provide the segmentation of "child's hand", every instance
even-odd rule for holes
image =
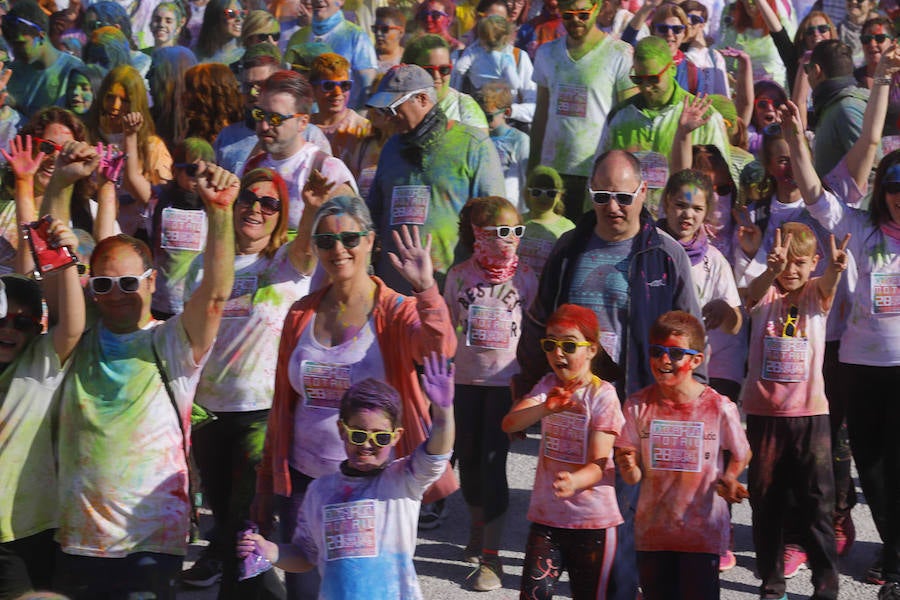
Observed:
[[[143,126],[143,114],[139,112],[131,112],[126,114],[122,117],[122,121],[123,132],[126,137],[137,135],[140,130]]]
[[[737,503],[741,503],[744,498],[749,498],[749,492],[736,478],[723,477],[718,481],[716,490],[718,494],[730,504]]]
[[[442,408],[448,408],[453,404],[454,392],[454,377],[455,369],[453,364],[436,352],[432,352],[429,356],[425,356],[424,367],[423,388],[429,398],[433,403]]]
[[[705,327],[708,331],[718,329],[729,315],[733,313],[732,307],[722,298],[715,298],[705,305],[702,309],[702,315]]]
[[[577,387],[578,381],[568,383],[564,386],[557,386],[551,389],[547,396],[545,403],[546,409],[552,413],[556,413],[573,408],[576,404],[571,397]]]
[[[279,553],[278,545],[265,539],[262,535],[248,531],[237,541],[237,556],[242,559],[255,552],[273,564],[278,561]]]
[[[638,468],[637,463],[636,452],[634,449],[626,448],[620,448],[616,447],[614,451],[614,462],[622,473]]]
[[[788,252],[794,235],[790,232],[782,245],[781,228],[775,229],[775,239],[773,247],[767,258],[767,268],[776,277],[782,273],[787,266],[788,258]]]
[[[554,483],[552,485],[554,491],[554,495],[558,498],[569,498],[577,491],[572,477],[572,473],[567,471],[561,471],[556,474]]]
[[[842,272],[847,270],[849,258],[846,252],[847,246],[851,237],[851,233],[847,233],[840,247],[836,246],[835,238],[833,234],[830,237],[830,253],[831,267],[837,272]]]

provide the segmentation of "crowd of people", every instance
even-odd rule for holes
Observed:
[[[507,454],[528,429],[539,425],[541,442],[529,509],[520,598],[550,599],[565,572],[575,599],[711,600],[719,598],[719,573],[735,566],[729,505],[749,499],[760,599],[786,599],[785,581],[808,563],[816,599],[838,599],[839,562],[855,544],[853,460],[883,546],[865,577],[880,600],[900,600],[900,403],[890,400],[900,384],[900,17],[896,2],[868,0],[459,0],[10,0],[1,0],[0,153],[0,600],[25,598],[39,590],[73,600],[174,599],[179,586],[212,587],[222,599],[421,598],[413,561],[417,529],[441,528],[448,496],[461,489],[470,533],[458,559],[474,566],[463,586],[486,593],[504,586],[502,536],[509,506]],[[189,540],[203,534],[210,543],[190,569],[183,566]],[[202,506],[213,513],[210,531],[197,530]]]

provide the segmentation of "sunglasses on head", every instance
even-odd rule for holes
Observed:
[[[820,24],[822,25],[810,26],[806,27],[804,31],[806,36],[810,36],[816,34],[814,33],[825,34],[831,30],[831,26],[826,24]]]
[[[682,360],[687,355],[697,355],[701,352],[692,349],[677,347],[671,347],[653,344],[649,345],[649,354],[651,358],[660,358],[664,355],[667,355],[672,363],[676,363]]]
[[[668,70],[673,63],[669,62],[662,70],[655,74],[641,75],[634,74],[630,76],[631,81],[636,85],[655,85],[660,83],[662,75]]]
[[[372,32],[377,35],[386,35],[392,30],[402,31],[405,29],[399,26],[393,25],[385,25],[376,23],[376,24],[371,26]]]
[[[348,80],[329,80],[320,80],[316,82],[317,84],[324,92],[329,93],[339,87],[343,93],[349,92],[352,87],[352,81]]]
[[[369,233],[368,231],[359,231],[357,232],[346,231],[338,233],[323,233],[313,234],[313,240],[317,248],[325,250],[333,249],[336,245],[338,239],[346,249],[351,249],[359,246],[361,239]]]
[[[572,10],[562,11],[562,16],[563,20],[570,21],[576,19],[584,22],[588,21],[594,9],[590,9],[582,10]]]
[[[642,186],[642,181],[635,191],[630,193],[618,191],[594,190],[589,187],[588,190],[593,202],[599,205],[607,205],[613,198],[621,206],[628,206],[632,205]]]
[[[147,278],[153,273],[153,269],[147,269],[144,273],[139,276],[130,275],[113,277],[109,276],[98,276],[89,278],[89,287],[92,293],[96,295],[103,295],[111,292],[115,284],[123,293],[134,293],[138,291],[140,287],[141,281]]]
[[[350,442],[355,445],[360,446],[364,445],[367,441],[371,440],[377,447],[386,447],[393,441],[398,433],[398,430],[388,431],[371,431],[350,428],[343,420],[339,420]]]
[[[425,93],[427,89],[419,89],[407,93],[397,99],[386,107],[376,108],[381,113],[386,116],[392,117],[397,116],[397,108],[405,102],[418,94]]]
[[[592,342],[586,341],[563,340],[559,340],[551,338],[541,338],[540,344],[543,351],[548,353],[553,352],[558,348],[562,349],[563,353],[568,354],[573,354],[577,351],[578,347],[588,347],[592,345]]]
[[[534,198],[539,198],[545,195],[549,198],[553,198],[563,191],[561,190],[532,187],[528,190],[530,195]]]
[[[900,182],[886,182],[881,186],[886,194],[900,194]]]
[[[303,115],[305,113],[295,113],[291,115],[285,115],[280,113],[267,111],[259,107],[254,107],[251,111],[251,118],[257,122],[266,122],[273,127],[277,127],[287,120]]]
[[[512,234],[517,238],[523,237],[525,232],[525,225],[520,225],[512,226],[503,225],[499,226],[484,226],[479,228],[486,231],[495,231],[498,238],[506,239]]]
[[[430,10],[422,12],[422,18],[426,20],[430,19],[433,20],[437,20],[443,17],[448,17],[448,14],[446,12],[437,10]]]
[[[62,149],[62,145],[56,143],[42,138],[34,137],[33,141],[36,145],[38,150],[46,154],[52,154],[55,152],[60,152]]]
[[[691,24],[694,25],[705,24],[706,20],[702,15],[692,14],[687,14],[688,18]]]
[[[40,319],[24,314],[15,314],[0,318],[0,329],[6,328],[11,325],[14,330],[21,332],[28,332],[36,328],[43,327]]]
[[[226,19],[239,19],[243,20],[247,15],[248,11],[241,9],[225,9],[224,12]]]
[[[425,70],[433,77],[435,73],[439,73],[442,76],[448,76],[452,71],[452,64],[446,64],[442,65],[435,65],[421,66]]]
[[[252,208],[258,202],[260,206],[260,212],[265,215],[272,215],[276,214],[281,210],[282,204],[279,199],[269,196],[259,196],[249,190],[244,190],[238,197],[237,202]]]
[[[873,40],[880,45],[889,39],[893,39],[887,34],[881,33],[879,34],[864,34],[860,35],[860,41],[862,45],[866,45],[870,44]]]
[[[661,36],[664,36],[671,32],[676,35],[679,35],[683,33],[685,29],[685,25],[672,25],[661,23],[654,26],[654,29],[657,34]]]

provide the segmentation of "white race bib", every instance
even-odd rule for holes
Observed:
[[[390,226],[398,226],[403,224],[420,226],[426,223],[431,196],[430,186],[416,185],[406,185],[393,187],[391,202],[391,213]]]
[[[871,306],[872,314],[896,314],[900,313],[900,274],[884,273],[871,273]]]
[[[801,382],[809,380],[809,338],[779,337],[773,337],[769,336],[764,338],[764,349],[762,371],[762,379],[779,382]]]
[[[687,472],[700,472],[702,462],[703,436],[704,422],[684,421],[652,420],[651,424],[649,441],[651,458],[651,468],[657,470]]]
[[[543,425],[544,457],[563,462],[584,465],[587,460],[587,433],[588,418],[586,414],[567,411],[563,411],[544,418]]]
[[[161,229],[160,246],[165,249],[176,250],[203,251],[207,230],[207,220],[204,210],[184,210],[168,207],[161,211]]]
[[[374,557],[378,555],[376,535],[376,502],[373,498],[351,502],[325,505],[323,509],[323,518],[326,549],[326,560],[330,561],[347,558],[355,558]]]
[[[469,307],[468,314],[467,346],[495,349],[508,349],[511,345],[513,319],[510,312],[502,308],[473,305]]]
[[[301,365],[302,395],[306,406],[316,408],[339,409],[341,397],[350,386],[351,376],[351,366],[346,364],[337,364],[302,360]]]

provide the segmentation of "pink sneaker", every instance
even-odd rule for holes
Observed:
[[[801,570],[806,568],[807,555],[801,547],[793,544],[786,544],[784,551],[784,578],[792,578]]]
[[[736,566],[736,558],[734,554],[731,550],[727,550],[724,554],[720,555],[719,567],[719,571],[722,572],[728,571]]]
[[[837,552],[838,556],[843,557],[848,554],[856,538],[856,532],[854,523],[851,515],[848,510],[847,513],[835,517],[834,522],[834,528]]]

